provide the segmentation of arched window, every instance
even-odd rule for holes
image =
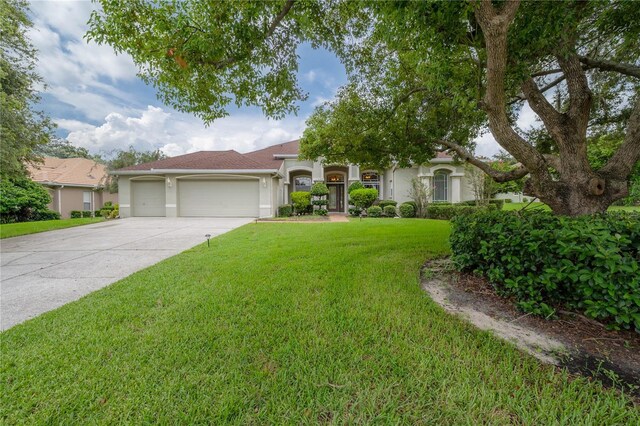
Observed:
[[[441,170],[435,172],[433,179],[433,201],[448,201],[448,186],[449,176],[447,172]]]
[[[327,183],[340,183],[344,182],[344,176],[341,174],[330,174],[328,175],[327,176]]]
[[[303,191],[307,192],[311,190],[312,180],[310,176],[298,176],[294,178],[294,191]]]
[[[378,172],[372,171],[374,172],[365,172],[361,174],[361,181],[365,188],[375,188],[378,192],[378,197],[381,198],[380,187],[380,178]]]

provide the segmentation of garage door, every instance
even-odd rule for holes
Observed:
[[[255,179],[247,180],[180,180],[178,190],[179,215],[189,217],[257,217],[259,213],[259,181]]]
[[[160,181],[132,181],[131,186],[133,206],[132,216],[138,216],[148,217],[159,216],[166,216],[165,199],[165,187],[164,180]]]

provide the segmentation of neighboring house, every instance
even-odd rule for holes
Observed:
[[[105,166],[89,159],[81,158],[74,158],[62,159],[45,156],[43,164],[28,165],[28,170],[32,180],[41,184],[46,187],[52,198],[49,208],[60,213],[63,218],[69,218],[71,210],[92,211],[99,210],[107,200],[117,204],[118,199],[118,193],[111,194],[106,187],[108,173]]]
[[[320,161],[307,161],[298,159],[299,141],[292,141],[244,154],[233,151],[202,151],[129,167],[111,172],[119,178],[120,216],[213,217],[271,217],[276,215],[278,206],[289,203],[291,191],[308,191],[314,182],[324,181],[330,190],[328,211],[344,213],[348,211],[348,199],[347,188],[352,182],[360,180],[365,186],[378,189],[381,199],[393,199],[400,203],[409,200],[408,194],[412,178],[421,178],[428,186],[433,188],[432,200],[455,202],[474,199],[465,178],[464,165],[455,163],[449,154],[441,153],[427,164],[406,168],[393,167],[385,170],[364,169],[356,165],[324,164]]]

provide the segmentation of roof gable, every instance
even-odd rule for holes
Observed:
[[[103,186],[108,176],[106,168],[103,164],[98,163],[94,160],[82,158],[73,158],[61,159],[53,157],[45,157],[42,164],[30,164],[26,167],[31,177],[35,182],[44,183],[90,186]]]

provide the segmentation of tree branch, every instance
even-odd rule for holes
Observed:
[[[454,151],[465,161],[477,167],[491,177],[497,182],[506,182],[516,180],[526,176],[529,172],[524,165],[507,172],[499,171],[493,168],[487,163],[473,156],[464,147],[449,141],[443,140],[439,143]]]
[[[611,61],[605,60],[599,60],[591,58],[584,56],[579,56],[579,61],[584,64],[589,68],[593,68],[598,69],[604,71],[613,71],[629,76],[633,77],[640,78],[640,67],[630,64]]]
[[[640,161],[640,99],[638,99],[629,120],[624,141],[615,153],[609,160],[600,170],[601,173],[622,178],[628,178],[637,162]]]
[[[561,133],[562,119],[562,114],[555,109],[548,101],[544,95],[541,89],[540,90],[532,77],[522,83],[522,90],[531,108],[540,118],[543,122],[547,130],[553,138],[557,140],[563,137]]]
[[[500,11],[495,8],[490,0],[482,0],[474,12],[483,31],[485,38],[487,57],[486,92],[483,107],[488,117],[489,127],[497,142],[508,151],[533,174],[537,175],[540,181],[551,180],[543,157],[534,147],[529,144],[512,128],[506,113],[505,88],[505,77],[508,53],[507,52],[507,33],[519,6],[519,1],[506,1]]]
[[[592,100],[591,92],[585,72],[582,68],[577,55],[573,54],[569,54],[566,56],[558,56],[556,57],[566,79],[569,93],[569,103],[568,116],[573,120],[576,127],[575,132],[581,135],[586,133],[590,112]]]
[[[540,93],[544,93],[554,87],[561,83],[561,82],[565,80],[565,76],[563,75],[562,75],[546,85],[541,88],[538,89]],[[527,100],[527,96],[523,94],[522,94],[520,95],[519,95],[514,99],[509,102],[508,105],[511,105],[517,102],[523,101]]]
[[[275,31],[294,5],[295,0],[287,0],[283,8],[277,16],[276,16],[263,36],[260,42],[264,42],[273,35]],[[215,67],[217,70],[233,64],[249,56],[255,48],[255,45],[247,52],[240,55],[231,56],[221,60],[210,62],[203,62]]]

